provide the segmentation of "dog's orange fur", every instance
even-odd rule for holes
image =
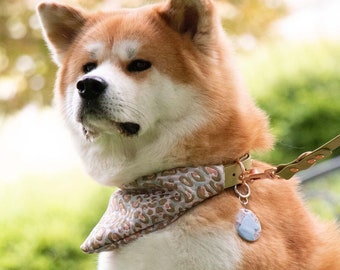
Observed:
[[[87,55],[80,45],[85,41],[106,40],[109,48],[116,42],[128,39],[138,31],[142,45],[136,58],[147,59],[162,73],[167,75],[175,81],[190,84],[196,89],[200,89],[195,102],[201,102],[203,107],[207,108],[211,115],[211,121],[198,129],[190,136],[180,141],[171,154],[178,159],[178,166],[228,163],[254,149],[269,149],[272,144],[272,138],[268,130],[267,118],[263,112],[258,109],[248,95],[237,76],[228,43],[225,39],[218,21],[214,7],[210,1],[206,1],[205,10],[196,10],[186,9],[185,5],[172,6],[168,3],[149,7],[135,11],[120,11],[107,13],[85,14],[69,8],[70,12],[79,15],[79,25],[73,22],[73,27],[66,29],[56,28],[47,32],[47,36],[57,49],[64,54],[62,68],[59,73],[57,85],[59,99],[63,99],[67,85],[74,83],[84,60]],[[333,270],[340,269],[340,238],[335,226],[319,223],[305,208],[295,181],[265,179],[251,183],[252,194],[248,206],[260,219],[263,233],[257,242],[251,243],[239,240],[242,258],[238,269],[288,269]],[[234,223],[235,216],[242,206],[232,189],[228,189],[222,194],[204,202],[182,218],[187,221],[191,232],[224,221],[229,225]],[[253,165],[261,171],[265,170],[269,166],[258,162]],[[148,72],[141,74],[134,74],[137,80],[144,80]],[[204,15],[205,19],[201,26],[194,22]],[[77,32],[81,24],[85,24],[79,36]],[[193,216],[200,217],[200,223],[195,219],[190,223]],[[122,68],[127,63],[118,63]],[[209,38],[205,37],[205,32],[209,32]],[[64,37],[58,34],[64,31]],[[65,21],[69,17],[65,13]],[[176,13],[171,11],[178,8]],[[107,54],[106,58],[113,57]]]
[[[336,230],[335,224],[322,224],[312,215],[307,211],[299,193],[297,184],[295,180],[267,180],[258,180],[251,184],[252,195],[249,200],[248,208],[255,212],[262,224],[262,233],[260,239],[253,243],[245,242],[241,242],[242,258],[242,262],[238,269],[283,269],[296,270],[300,269],[307,270],[333,270],[340,269],[340,257],[339,234]],[[191,215],[200,217],[200,222],[197,226],[197,220],[189,221],[188,228],[195,228],[199,231],[201,226],[208,226],[212,224],[218,224],[223,220],[233,222],[232,218],[236,216],[241,207],[240,203],[233,190],[229,189],[222,194],[213,198],[194,209]],[[270,168],[268,165],[258,162],[254,162],[254,167],[260,170],[264,170]]]

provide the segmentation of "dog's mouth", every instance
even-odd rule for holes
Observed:
[[[119,133],[126,136],[131,136],[138,135],[138,134],[140,130],[140,125],[132,122],[116,123],[115,121],[115,125],[117,128]]]
[[[131,122],[121,122],[109,121],[111,122],[110,126],[120,134],[127,137],[137,136],[141,128],[139,124]],[[93,142],[100,134],[100,129],[104,128],[103,127],[95,126],[87,123],[83,123],[83,132],[85,137],[87,141]],[[107,128],[107,124],[106,122],[106,127],[104,132],[108,132]]]
[[[111,134],[118,133],[121,135],[128,137],[136,136],[140,133],[141,128],[140,124],[133,122],[128,121],[126,122],[120,121],[117,119],[113,119],[97,108],[93,109],[88,106],[83,108],[79,112],[77,119],[78,122],[82,124],[83,132],[87,140],[92,141],[96,138],[102,133],[106,133]]]

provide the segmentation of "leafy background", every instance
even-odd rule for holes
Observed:
[[[49,54],[43,42],[34,9],[37,1],[31,0],[0,0],[0,214],[0,269],[10,270],[29,269],[95,269],[96,255],[85,255],[80,251],[79,246],[105,209],[112,189],[100,186],[85,175],[59,119],[50,107],[56,68],[50,61]],[[339,37],[340,27],[333,26],[333,34],[325,36],[316,34],[318,28],[311,24],[297,34],[298,38],[292,38],[291,33],[307,22],[295,19],[288,35],[280,28],[287,18],[294,18],[298,12],[308,15],[309,7],[318,3],[319,16],[315,25],[322,27],[325,17],[321,17],[323,9],[322,1],[305,0],[306,7],[289,0],[230,0],[218,2],[224,26],[235,46],[241,69],[252,93],[260,106],[268,112],[277,141],[274,150],[267,154],[256,153],[257,157],[274,164],[288,162],[304,151],[314,149],[340,132],[339,118],[340,112],[340,42]],[[322,219],[329,220],[340,216],[340,173],[336,172],[303,185],[302,189],[309,205]],[[121,6],[133,7],[146,3],[141,0],[103,1],[67,1],[93,9],[111,8]],[[328,4],[337,2],[329,0]],[[337,150],[335,156],[340,154]]]

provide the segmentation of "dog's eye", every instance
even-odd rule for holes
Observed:
[[[141,72],[150,68],[152,65],[149,61],[138,59],[133,61],[128,64],[127,69],[130,72]]]
[[[88,73],[93,70],[97,67],[97,63],[93,62],[90,62],[84,65],[83,66],[83,71],[84,73]]]

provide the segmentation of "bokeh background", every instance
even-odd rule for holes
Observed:
[[[65,128],[56,112],[51,108],[56,67],[50,60],[49,53],[42,39],[37,18],[34,12],[37,0],[0,0],[0,269],[8,270],[77,269],[95,269],[97,255],[84,255],[78,247],[105,210],[112,188],[102,187],[85,175]],[[225,29],[233,42],[240,66],[250,90],[260,106],[269,113],[273,132],[277,138],[275,149],[268,154],[255,153],[261,159],[275,164],[289,162],[301,153],[315,148],[340,133],[340,18],[339,14],[340,4],[339,0],[232,0],[224,1],[217,1]],[[325,221],[340,218],[340,170],[335,171],[302,184],[302,190],[310,208]],[[153,1],[135,0],[96,1],[96,0],[66,1],[90,9],[110,9],[120,7],[135,7]],[[340,155],[336,150],[333,157]]]

